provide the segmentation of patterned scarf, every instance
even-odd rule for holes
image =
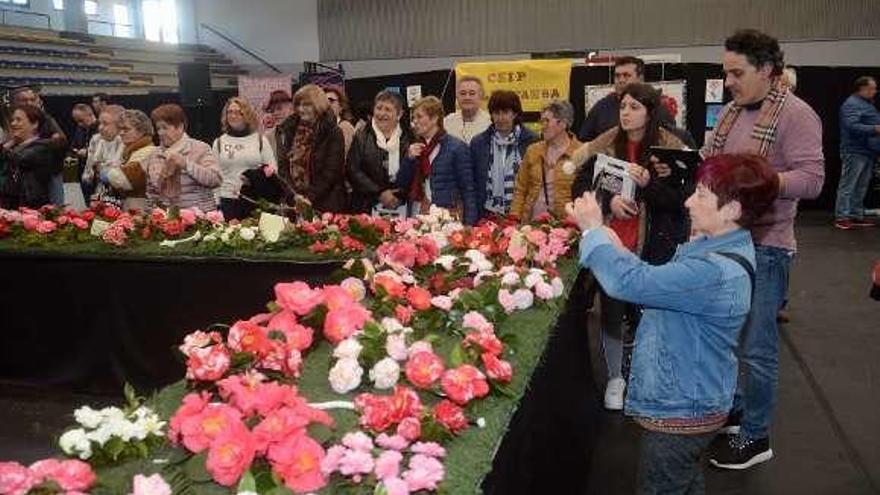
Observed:
[[[290,175],[293,187],[295,191],[301,194],[307,194],[313,176],[312,163],[312,150],[314,146],[314,140],[315,128],[314,124],[304,122],[300,122],[296,129],[290,153]]]
[[[790,92],[787,82],[782,78],[777,78],[766,98],[762,101],[758,116],[751,132],[751,137],[754,142],[755,147],[753,151],[762,156],[766,157],[775,141],[781,111]],[[723,151],[729,134],[744,107],[735,103],[731,103],[720,118],[708,150],[708,156],[719,154]]]
[[[412,183],[410,192],[412,200],[421,202],[423,207],[427,206],[424,184],[425,180],[430,180],[432,169],[432,164],[430,159],[431,155],[445,135],[445,131],[440,129],[426,145],[419,156],[415,177]]]
[[[521,135],[521,128],[518,124],[512,132],[505,136],[496,131],[492,134],[490,145],[489,170],[487,185],[487,198],[484,206],[488,210],[505,216],[512,200],[516,173],[521,161],[518,143]]]

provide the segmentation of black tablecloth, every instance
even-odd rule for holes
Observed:
[[[174,349],[187,333],[214,323],[230,323],[265,310],[265,303],[274,298],[273,287],[276,282],[298,280],[320,282],[339,266],[338,262],[300,263],[296,262],[206,258],[104,258],[79,256],[36,255],[30,256],[3,254],[0,258],[2,281],[0,292],[0,380],[44,386],[57,386],[85,391],[118,393],[123,382],[128,381],[143,390],[160,387],[180,379],[186,370]]]

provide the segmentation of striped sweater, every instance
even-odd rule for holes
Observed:
[[[197,207],[206,212],[215,210],[216,206],[212,190],[222,184],[222,178],[217,157],[209,145],[185,135],[168,149],[163,148],[146,159],[143,164],[147,174],[147,200],[149,206],[171,207],[175,206],[181,208]],[[161,192],[162,172],[166,164],[166,154],[176,152],[183,156],[185,163],[182,167],[179,176],[180,184],[180,194],[175,197],[166,197]]]

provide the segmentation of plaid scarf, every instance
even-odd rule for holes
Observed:
[[[787,98],[790,93],[788,85],[782,78],[777,78],[761,105],[758,116],[751,132],[751,137],[755,145],[754,152],[764,157],[768,156],[771,147],[776,140],[776,135],[781,111]],[[708,156],[720,154],[724,149],[729,134],[744,107],[732,102],[724,111],[720,118],[708,150]]]

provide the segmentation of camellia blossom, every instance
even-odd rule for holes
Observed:
[[[442,375],[444,371],[444,365],[442,359],[432,352],[421,351],[421,352],[412,353],[405,366],[405,375],[410,382],[417,387],[423,389],[429,389]]]
[[[329,373],[329,380],[331,387],[336,393],[345,394],[355,389],[360,385],[363,373],[363,369],[355,359],[340,359],[331,369]]]
[[[485,379],[485,375],[476,368],[470,365],[462,365],[457,368],[446,370],[441,379],[441,386],[444,392],[450,399],[460,405],[465,405],[473,399],[482,397],[488,394],[489,390],[488,384]]]
[[[230,356],[224,345],[219,344],[201,348],[193,349],[187,361],[187,367],[186,378],[191,380],[206,381],[215,381],[223,377],[231,363]]]
[[[319,290],[313,290],[304,282],[297,281],[290,283],[280,283],[275,286],[276,301],[281,307],[292,311],[298,315],[303,316],[308,315],[316,306],[322,302],[322,292]]]
[[[0,493],[12,495],[25,495],[35,486],[41,481],[30,469],[16,462],[0,462]]]
[[[391,357],[387,357],[377,362],[370,371],[369,375],[376,388],[381,389],[389,389],[396,385],[398,381],[400,373],[400,367],[396,361]]]
[[[362,329],[367,320],[372,317],[368,310],[356,302],[344,307],[330,310],[327,314],[324,323],[324,335],[331,343],[336,344],[349,337]]]
[[[344,434],[341,443],[346,447],[353,450],[357,450],[365,452],[370,452],[374,447],[372,439],[363,432],[359,431]]]
[[[172,489],[159,473],[157,473],[150,476],[145,476],[141,474],[135,475],[133,479],[133,491],[128,495],[172,495]]]
[[[311,438],[304,434],[288,436],[286,439],[270,448],[267,456],[275,472],[279,474],[287,487],[295,493],[306,493],[319,490],[327,484],[327,479],[322,469],[325,453],[321,445]]]
[[[435,420],[441,425],[455,435],[468,428],[469,423],[463,409],[449,400],[444,399],[437,404],[434,408],[433,415]]]
[[[512,366],[509,362],[499,359],[496,354],[486,352],[481,355],[481,359],[487,374],[489,378],[504,383],[510,382],[513,373]]]
[[[431,306],[431,292],[420,287],[414,287],[409,288],[407,291],[407,300],[414,309],[422,311],[429,309]]]
[[[400,465],[403,458],[402,454],[395,450],[386,450],[379,455],[375,462],[375,471],[376,477],[380,480],[385,480],[391,478],[398,478],[400,471]]]
[[[421,454],[417,454],[412,457],[409,462],[409,469],[401,475],[401,478],[407,482],[409,490],[413,492],[423,490],[436,490],[438,485],[443,479],[445,475],[445,471],[442,463],[435,458]]]

